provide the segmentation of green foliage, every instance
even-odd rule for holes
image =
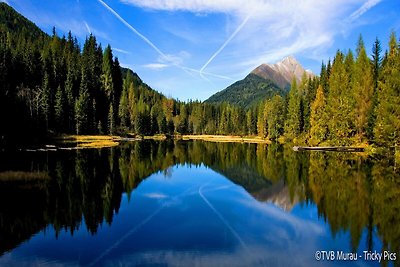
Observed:
[[[285,105],[284,100],[281,96],[277,95],[271,99],[266,102],[264,109],[264,116],[266,123],[266,128],[267,135],[269,139],[274,140],[278,139],[283,133],[284,127],[284,113]]]
[[[327,122],[328,120],[326,112],[326,101],[324,95],[324,91],[321,85],[320,85],[317,90],[315,101],[311,104],[310,125],[311,125],[310,132],[310,136],[309,143],[312,145],[317,145],[323,141],[326,140],[327,136],[328,129]]]
[[[55,128],[59,129],[63,129],[65,126],[65,122],[66,106],[67,102],[65,98],[65,93],[61,88],[60,85],[57,89],[57,90],[55,98],[55,117],[56,125],[59,125]]]
[[[81,50],[76,39],[69,33],[67,37],[58,37],[55,28],[51,37],[47,35],[34,25],[5,4],[0,3],[0,12],[0,116],[2,145],[10,140],[17,140],[21,133],[30,132],[33,138],[53,133],[102,133],[119,134],[132,133],[141,135],[164,134],[207,134],[258,135],[263,138],[277,139],[283,135],[289,140],[320,144],[346,145],[363,142],[374,142],[383,146],[394,146],[399,143],[400,127],[400,96],[400,71],[399,46],[393,32],[389,45],[389,50],[382,58],[380,41],[376,39],[372,51],[372,60],[368,58],[361,36],[357,47],[355,59],[352,52],[337,52],[332,63],[322,64],[320,77],[310,77],[304,74],[300,83],[294,80],[289,94],[271,82],[253,74],[214,95],[204,102],[196,101],[183,102],[168,98],[155,91],[142,81],[137,74],[128,69],[120,67],[118,59],[113,56],[112,49],[109,45],[103,50],[93,34],[87,37]],[[7,114],[13,114],[12,120]]]
[[[303,124],[303,119],[302,100],[302,96],[300,92],[295,79],[293,79],[290,90],[289,95],[288,109],[285,124],[285,133],[289,140],[293,139],[301,133]]]
[[[46,34],[41,30],[32,22],[14,10],[14,9],[2,1],[0,4],[0,29],[6,31],[28,36],[33,39],[38,38],[43,38]]]
[[[363,42],[360,36],[359,44],[357,48],[357,59],[355,63],[354,75],[353,76],[354,99],[356,100],[355,107],[355,127],[359,141],[364,141],[367,135],[367,133],[371,132],[371,121],[370,117],[372,116],[373,98],[374,92],[373,71],[371,63],[367,56]]]
[[[286,94],[286,91],[282,89],[275,84],[270,81],[258,76],[254,74],[250,74],[242,80],[236,82],[220,92],[215,94],[205,101],[207,103],[219,103],[226,102],[235,105],[239,106],[246,109],[253,107],[257,105],[262,101],[267,98],[271,98],[277,94],[282,96]]]
[[[90,102],[89,95],[87,91],[88,90],[82,90],[82,91],[79,96],[79,97],[75,103],[75,112],[76,130],[76,134],[85,134],[89,133],[89,129],[88,128],[89,122],[88,111],[90,108]]]
[[[354,62],[351,53],[346,56],[338,50],[333,63],[329,83],[329,92],[327,96],[327,117],[329,118],[328,125],[329,142],[335,145],[343,145],[349,142],[349,138],[354,134],[354,101],[351,80],[351,74],[348,70],[352,71]]]
[[[376,121],[374,131],[375,139],[377,143],[386,146],[393,146],[399,144],[400,138],[400,108],[399,110],[400,102],[400,53],[398,44],[394,33],[392,33],[390,38],[389,47],[389,52],[385,63],[382,68],[382,73],[378,88],[378,104],[376,110]]]

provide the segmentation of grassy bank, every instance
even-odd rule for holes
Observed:
[[[39,181],[44,181],[50,179],[49,173],[45,172],[35,172],[15,171],[3,171],[5,172],[0,172],[0,182],[14,182],[18,181],[22,182]]]
[[[175,139],[188,140],[200,140],[212,142],[230,142],[249,143],[264,143],[269,144],[272,142],[270,141],[257,136],[242,136],[220,135],[181,135],[179,136],[175,136]]]
[[[121,141],[121,137],[117,136],[97,135],[68,135],[57,138],[56,137],[56,141],[63,143],[71,143],[75,144],[76,143],[78,148],[94,148],[113,147],[119,145],[119,141]]]

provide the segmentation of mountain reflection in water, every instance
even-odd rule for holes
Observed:
[[[300,266],[341,264],[328,262],[316,262],[313,255],[316,250],[343,250],[348,252],[370,250],[397,252],[400,257],[400,175],[390,160],[371,160],[354,153],[294,152],[290,148],[278,145],[168,141],[143,141],[123,144],[115,148],[49,152],[0,153],[0,265],[48,265],[67,263],[63,265],[101,266],[110,265],[110,261],[120,264],[164,264],[174,266],[188,266],[195,260],[198,265],[233,266],[293,265],[295,255],[302,260],[295,264]],[[16,173],[31,173],[40,178],[11,181],[4,176]],[[380,266],[378,262],[362,262],[368,265]],[[399,260],[388,263],[399,265]]]

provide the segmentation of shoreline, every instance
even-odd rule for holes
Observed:
[[[273,143],[271,140],[262,138],[258,136],[219,135],[173,135],[169,136],[164,134],[160,134],[149,136],[143,136],[131,134],[127,134],[127,136],[109,135],[65,135],[55,136],[49,140],[50,143],[46,142],[43,148],[33,149],[26,149],[26,151],[54,151],[59,149],[66,150],[92,148],[106,148],[118,146],[122,142],[130,141],[151,140],[161,141],[169,139],[172,140],[182,140],[186,141],[193,140],[200,140],[208,142],[223,143],[242,143],[269,144]],[[348,147],[352,148],[356,147],[364,152],[357,152],[365,154],[372,155],[378,152],[379,153],[380,148],[365,144],[361,144]],[[309,148],[316,151],[325,150],[317,146]],[[294,143],[286,143],[292,145],[294,150],[299,147],[303,147],[297,145]],[[284,140],[277,140],[278,143],[285,144]]]

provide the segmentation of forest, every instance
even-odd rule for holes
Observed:
[[[162,95],[148,86],[132,70],[121,68],[109,44],[104,49],[93,34],[87,37],[82,48],[71,32],[66,36],[59,36],[54,28],[51,37],[2,2],[1,6],[0,43],[0,124],[0,146],[37,140],[60,134],[91,134],[144,135],[165,134],[169,136],[183,134],[257,135],[272,140],[284,139],[289,142],[313,145],[339,145],[372,144],[383,147],[397,147],[400,139],[400,49],[395,32],[391,33],[388,51],[382,52],[380,40],[376,39],[369,57],[361,36],[355,50],[338,51],[332,60],[322,64],[320,75],[312,78],[304,75],[300,82],[293,81],[289,93],[283,96],[277,95],[265,99],[261,104],[247,108],[225,103],[212,104],[199,101],[182,102]]]

